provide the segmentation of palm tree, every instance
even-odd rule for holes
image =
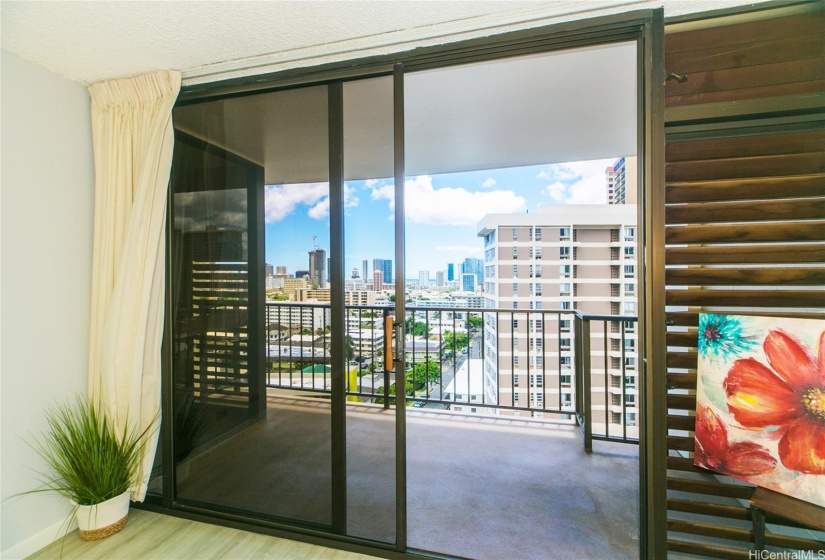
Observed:
[[[350,335],[345,335],[345,351],[347,364],[354,360],[354,341]]]

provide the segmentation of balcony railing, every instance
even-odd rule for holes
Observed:
[[[470,413],[556,419],[582,425],[586,450],[591,448],[593,439],[634,443],[639,440],[636,424],[635,316],[591,316],[568,310],[522,310],[408,306],[405,319],[405,391],[408,406],[438,408]],[[279,302],[267,302],[267,383],[268,387],[313,394],[331,394],[330,304]],[[387,341],[383,321],[396,312],[392,306],[346,306],[347,374],[347,399],[393,406],[396,374],[383,364],[384,346],[400,347],[392,331]]]

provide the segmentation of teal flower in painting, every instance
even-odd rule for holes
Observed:
[[[743,322],[743,318],[729,315],[705,314],[700,314],[699,326],[698,347],[700,355],[706,358],[715,357],[724,359],[739,356],[757,347],[757,342],[752,334],[747,333]]]

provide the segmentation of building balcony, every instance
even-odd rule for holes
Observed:
[[[412,548],[468,558],[638,558],[638,446],[598,441],[591,454],[582,449],[580,429],[573,422],[459,413],[429,405],[422,408],[408,408],[406,429],[408,545]],[[271,388],[267,392],[266,419],[199,451],[178,466],[178,495],[181,500],[214,503],[230,511],[250,511],[264,518],[297,519],[324,525],[329,523],[330,499],[329,495],[330,399]],[[376,404],[347,402],[347,533],[381,542],[391,542],[395,537],[395,409]]]
[[[542,558],[551,542],[555,558],[638,558],[638,439],[635,404],[626,404],[629,392],[606,388],[618,381],[619,388],[634,381],[623,370],[604,370],[611,325],[635,321],[633,317],[590,317],[574,311],[491,309],[407,308],[405,341],[395,341],[395,329],[364,329],[368,320],[380,325],[395,312],[389,307],[346,307],[349,349],[343,381],[336,377],[345,413],[344,437],[333,438],[333,380],[342,370],[333,366],[328,305],[268,302],[266,331],[280,336],[264,338],[266,369],[263,379],[245,368],[249,346],[211,348],[182,342],[176,359],[188,376],[175,378],[177,385],[205,409],[209,427],[200,444],[178,459],[176,496],[182,505],[198,508],[204,504],[229,514],[329,531],[341,527],[341,508],[334,513],[331,469],[333,449],[346,448],[346,535],[392,544],[395,538],[397,484],[406,483],[408,547],[454,556],[478,558]],[[386,353],[374,339],[392,348],[407,347],[403,374],[385,367]],[[405,428],[398,429],[396,381],[404,382]],[[406,480],[397,480],[396,459],[398,437],[406,450]],[[540,324],[543,332],[524,336],[517,328]],[[192,340],[210,337],[206,332],[188,335]],[[562,339],[557,334],[563,325],[571,331]],[[157,475],[153,488],[162,486]]]

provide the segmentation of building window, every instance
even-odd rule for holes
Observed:
[[[513,304],[513,309],[518,309],[518,302],[514,301]]]
[[[518,294],[518,284],[514,282],[512,286],[513,289],[513,293],[516,297]]]
[[[563,332],[569,332],[571,328],[571,321],[569,320],[560,320],[559,323],[560,331]]]
[[[514,257],[518,257],[518,247],[515,247],[515,245],[512,249],[512,256]]]
[[[518,265],[512,265],[512,273],[513,277],[518,277]]]
[[[532,374],[530,377],[530,381],[532,386],[537,387],[543,387],[543,375],[541,374]]]
[[[560,247],[559,250],[559,259],[562,260],[566,260],[570,258],[570,248],[568,247]]]
[[[624,307],[624,313],[627,314],[631,314],[631,315],[635,313],[635,303],[633,302],[625,302]]]
[[[512,322],[512,326],[514,332],[518,327],[518,321],[517,319],[513,319]]]
[[[535,228],[535,240],[537,241],[541,241],[542,239],[542,232],[541,228],[537,228],[539,227]]]
[[[560,278],[569,278],[571,274],[571,265],[560,265],[559,269],[560,271]]]
[[[568,350],[570,349],[570,345],[571,343],[569,338],[560,338],[560,348],[563,350]]]
[[[544,332],[543,331],[543,320],[538,318],[535,322],[535,332],[540,333]]]
[[[560,296],[565,297],[570,296],[571,288],[571,284],[569,283],[563,283],[559,285]]]
[[[513,359],[513,365],[518,367],[519,363],[519,356],[514,356]],[[514,374],[514,381],[517,385],[518,381],[518,374]],[[517,346],[517,343],[514,339],[514,345]]]
[[[542,294],[542,287],[541,283],[536,283],[535,286],[536,295],[539,296],[543,295]]]
[[[635,227],[625,227],[624,230],[625,241],[634,241],[635,239]]]
[[[535,303],[535,309],[537,310],[541,310],[542,308],[542,302],[538,301],[536,302]]]
[[[571,303],[568,301],[563,301],[562,303],[561,301],[560,309],[565,310],[570,310],[571,308]]]
[[[565,366],[569,367],[571,364],[571,357],[569,356],[563,356],[561,357],[560,358],[560,362],[561,366]]]
[[[624,254],[625,258],[630,258],[630,259],[634,258],[635,254],[635,247],[629,246],[625,247],[624,248]]]
[[[536,247],[535,252],[535,258],[537,259],[541,259],[542,257],[542,247]]]
[[[536,265],[535,276],[535,277],[540,278],[542,277],[542,266],[540,265]]]
[[[519,393],[515,392],[514,391],[513,397],[513,401],[514,405],[518,405],[519,403]]]
[[[559,235],[560,241],[568,241],[570,240],[571,232],[571,228],[567,227],[564,227],[559,229]]]
[[[635,266],[633,265],[625,265],[624,268],[624,273],[625,277],[635,277]]]
[[[514,241],[517,241],[518,239],[518,229],[516,228],[512,228],[512,237]]]
[[[626,296],[634,296],[635,294],[635,284],[630,283],[626,283],[628,284],[625,284],[625,289],[624,291]]]

